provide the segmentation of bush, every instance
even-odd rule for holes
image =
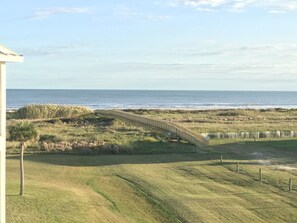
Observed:
[[[57,105],[49,104],[41,105],[36,104],[32,105],[28,105],[24,107],[17,110],[14,115],[14,118],[19,119],[41,119],[60,118],[72,118],[93,113],[93,110],[90,109],[82,106],[75,106]]]
[[[153,137],[145,137],[144,140],[145,141],[149,143],[152,143],[159,142],[159,140]]]
[[[58,139],[60,138],[54,135],[40,135],[39,140],[40,141],[56,142],[60,142],[61,140],[62,139]]]
[[[226,111],[220,112],[216,115],[221,116],[239,116],[243,115],[241,111],[237,111],[235,110],[233,111]]]
[[[34,139],[36,139],[38,135],[37,131],[35,127],[32,123],[24,122],[20,122],[15,125],[10,127],[9,130],[9,139],[12,141],[28,141]]]

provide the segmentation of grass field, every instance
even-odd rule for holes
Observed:
[[[10,155],[7,162],[7,222],[14,222],[125,222],[250,222],[297,222],[297,176],[296,151],[297,141],[264,142],[251,142],[212,147],[210,155],[204,152],[199,153],[140,155],[103,155],[91,156],[44,154],[32,154],[25,157],[26,184],[24,197],[18,196],[19,186],[19,179],[18,158]],[[288,192],[288,179],[293,178],[294,191]],[[261,166],[263,170],[263,182],[258,181],[258,170]],[[240,161],[240,173],[235,172],[236,162]],[[223,166],[218,162],[221,153],[224,158]]]
[[[46,120],[32,120],[42,138],[48,138],[54,143],[74,142],[99,143],[91,155],[74,155],[84,149],[66,151],[62,150],[44,151],[40,148],[38,143],[30,143],[25,158],[25,196],[19,197],[19,157],[12,154],[18,152],[17,142],[8,142],[7,173],[7,222],[72,222],[116,222],[158,222],[162,223],[171,222],[235,222],[297,222],[297,139],[260,139],[256,141],[239,139],[216,139],[210,141],[209,152],[202,150],[194,153],[195,147],[185,142],[172,143],[166,134],[152,129],[148,129],[115,119],[106,118],[97,114],[92,114],[83,117]],[[179,123],[198,132],[212,132],[278,130],[296,130],[297,111],[293,110],[268,110],[264,111],[246,110],[227,111],[133,111],[133,112]],[[122,150],[114,155],[108,155],[113,147],[108,145],[115,145]],[[288,192],[288,184],[290,177],[293,181],[293,191]],[[263,169],[263,181],[258,180],[259,168]],[[8,126],[14,125],[19,120],[9,119]],[[240,162],[240,172],[236,172],[236,163]],[[224,161],[222,165],[219,160],[222,154]],[[106,152],[100,153],[101,148],[107,148]]]
[[[268,109],[264,110],[240,109],[236,110],[205,110],[207,111],[199,110],[194,111],[180,110],[127,110],[130,112],[157,118],[178,123],[199,133],[220,132],[260,131],[285,130],[297,130],[297,109],[292,109],[288,110],[282,109]]]

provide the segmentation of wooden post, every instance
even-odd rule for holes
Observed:
[[[0,221],[1,223],[5,223],[5,211],[6,205],[5,207],[6,199],[5,194],[6,180],[5,182],[6,176],[6,64],[2,62],[0,62],[0,200],[1,198],[0,205]]]
[[[289,191],[293,190],[292,189],[292,179],[290,177],[289,182]]]
[[[220,163],[223,164],[223,155],[221,155],[220,158]]]
[[[6,197],[5,199],[6,181],[5,182],[6,175],[6,62],[23,62],[23,57],[12,51],[7,48],[0,45],[0,52],[1,50],[0,57],[0,223],[5,223],[6,219],[5,210]]]
[[[24,194],[24,165],[23,161],[24,157],[24,151],[26,146],[24,142],[21,142],[21,146],[20,161],[20,195],[23,196]]]
[[[239,174],[239,169],[240,171],[239,166],[239,162],[237,162],[236,170]]]
[[[259,180],[262,181],[262,169],[260,167],[259,172]]]

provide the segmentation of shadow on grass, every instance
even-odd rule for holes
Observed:
[[[116,155],[96,154],[85,155],[67,154],[63,153],[59,154],[31,154],[25,156],[25,160],[34,162],[45,163],[56,165],[73,166],[103,166],[127,164],[152,164],[171,163],[182,162],[205,161],[211,160],[214,161],[212,165],[221,165],[219,160],[222,153],[226,164],[234,164],[238,161],[243,160],[251,160],[251,162],[244,162],[244,164],[257,165],[260,163],[255,160],[267,161],[268,162],[274,159],[281,163],[292,164],[297,162],[297,140],[287,140],[289,141],[281,140],[283,141],[263,142],[248,142],[244,144],[230,144],[222,146],[222,145],[209,147],[210,153],[208,153],[203,150],[198,150],[198,154],[194,152],[192,146],[187,150],[183,150],[181,145],[173,145],[174,149],[166,148],[170,150],[164,152],[160,147],[160,151],[158,154],[158,149],[149,150],[141,154],[120,154]],[[6,158],[12,160],[19,160],[19,155],[11,155]],[[154,148],[154,147],[152,142],[150,148]],[[179,154],[179,148],[181,149]]]
[[[55,165],[74,166],[107,166],[111,165],[132,164],[159,164],[163,163],[184,162],[201,161],[210,159],[208,155],[202,155],[185,153],[183,154],[160,154],[122,155],[84,155],[62,154],[32,154],[24,156],[25,161],[30,161],[42,163],[46,163]],[[20,156],[15,155],[6,157],[9,160],[18,160]]]
[[[161,141],[153,142],[146,140],[138,140],[126,146],[123,146],[115,144],[111,144],[105,147],[93,149],[76,149],[69,152],[57,152],[47,153],[40,151],[36,151],[32,154],[27,153],[25,159],[32,161],[50,163],[58,165],[83,166],[92,166],[126,164],[132,164],[161,163],[185,161],[193,161],[196,156],[195,146],[185,143],[174,144]],[[15,154],[8,156],[8,159],[19,159],[19,154]],[[199,151],[199,153],[207,153],[204,151]]]
[[[241,160],[260,160],[256,163],[274,162],[286,164],[296,164],[297,160],[297,139],[287,139],[281,138],[283,139],[278,139],[262,141],[254,141],[256,142],[246,141],[238,142],[221,145],[213,146],[213,150],[217,153],[223,154],[224,159],[228,160],[232,160],[232,159],[240,161]],[[250,163],[253,164],[254,162]]]

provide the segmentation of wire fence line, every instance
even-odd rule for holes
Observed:
[[[175,123],[167,121],[157,119],[149,117],[145,117],[140,115],[130,113],[118,110],[97,110],[97,113],[104,115],[108,115],[112,116],[126,120],[138,123],[163,130],[175,134],[182,139],[187,141],[199,147],[203,147],[208,146],[208,139],[203,136],[188,129]]]

